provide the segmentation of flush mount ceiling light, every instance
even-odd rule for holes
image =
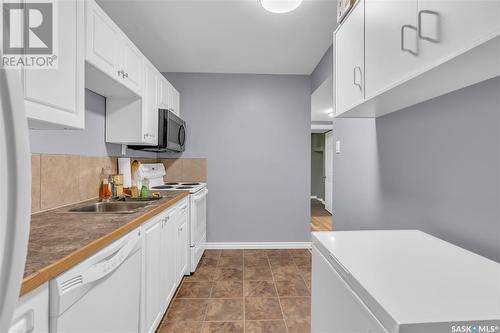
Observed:
[[[285,13],[290,12],[294,10],[299,7],[303,0],[259,0],[263,8],[270,12],[275,13]]]

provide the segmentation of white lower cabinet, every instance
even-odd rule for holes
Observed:
[[[41,332],[49,332],[49,290],[48,283],[46,283],[27,294],[21,297],[14,313],[12,324],[8,332],[9,333],[18,333]]]
[[[176,258],[176,275],[180,280],[185,275],[189,273],[188,260],[189,253],[188,226],[189,221],[188,208],[188,203],[186,199],[186,202],[181,205],[178,210],[176,221],[176,250],[177,250],[175,258]]]
[[[163,218],[156,217],[144,227],[144,261],[143,271],[144,291],[144,296],[142,310],[144,314],[142,317],[144,321],[146,330],[147,331],[161,320],[161,310],[162,306],[161,301],[161,295],[159,292],[161,284],[161,254],[162,242]]]
[[[187,255],[189,246],[187,236],[187,210],[188,202],[185,198],[175,205],[143,225],[144,240],[143,294],[142,318],[143,322],[142,332],[154,332],[161,320],[182,278],[187,272]]]

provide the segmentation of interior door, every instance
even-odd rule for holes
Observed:
[[[325,155],[324,153],[325,165],[325,208],[328,212],[332,213],[332,207],[333,185],[333,135],[332,131],[328,131],[325,136]]]
[[[0,182],[8,191],[0,191],[0,328],[0,332],[7,332],[10,326],[14,310],[17,304],[26,258],[29,233],[31,206],[31,162],[28,132],[20,75],[18,71],[0,69]],[[0,7],[4,1],[0,0]],[[0,48],[0,58],[2,53]]]

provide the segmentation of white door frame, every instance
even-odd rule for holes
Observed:
[[[325,188],[325,208],[328,212],[332,214],[333,183],[333,131],[328,131],[325,135],[325,152],[324,156]]]

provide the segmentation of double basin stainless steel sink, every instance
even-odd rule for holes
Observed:
[[[119,201],[115,202],[99,202],[80,207],[74,208],[69,210],[69,212],[76,213],[98,213],[131,214],[137,212],[138,210],[151,204],[151,202],[136,202]]]

